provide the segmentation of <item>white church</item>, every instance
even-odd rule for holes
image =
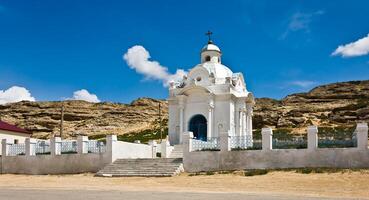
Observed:
[[[242,73],[234,73],[226,66],[222,64],[222,53],[219,47],[212,42],[209,31],[209,41],[202,49],[200,55],[200,63],[191,69],[188,75],[184,76],[182,80],[178,82],[170,84],[168,101],[169,103],[169,128],[168,132],[170,145],[182,144],[184,132],[191,131],[197,140],[207,141],[210,138],[219,137],[221,131],[228,131],[230,136],[252,136],[252,117],[253,113],[254,97],[252,93],[247,91],[244,77]]]

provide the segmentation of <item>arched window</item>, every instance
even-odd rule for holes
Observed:
[[[206,56],[205,61],[210,61],[211,59],[211,57],[210,56]]]

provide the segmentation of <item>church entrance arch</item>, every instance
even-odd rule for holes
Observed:
[[[197,114],[192,117],[189,122],[189,131],[193,132],[193,136],[199,140],[207,141],[207,122],[206,118],[202,115],[201,114]]]

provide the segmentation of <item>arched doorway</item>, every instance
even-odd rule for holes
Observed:
[[[194,116],[190,119],[189,126],[189,131],[193,132],[193,136],[200,140],[206,141],[207,139],[207,122],[206,118],[202,115],[199,114]]]

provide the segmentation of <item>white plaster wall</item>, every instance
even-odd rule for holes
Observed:
[[[188,152],[184,152],[184,167],[185,171],[190,172],[210,171],[227,170],[258,169],[296,168],[311,167],[347,168],[369,168],[369,149],[347,148],[323,148],[321,149],[312,150],[304,149],[287,149],[259,150],[235,151],[210,151]]]
[[[113,147],[112,162],[117,159],[120,158],[152,158],[152,148],[150,145],[135,143],[133,143],[118,141],[113,143]]]
[[[2,156],[2,173],[25,174],[69,174],[89,172],[96,172],[101,169],[105,166],[110,163],[110,157],[105,154],[65,154],[57,156],[46,155],[28,156]]]
[[[230,109],[230,101],[229,99],[219,98],[215,98],[214,104],[215,102],[214,115],[214,122],[213,126],[214,134],[212,137],[219,137],[221,131],[228,130],[230,129],[230,114],[229,114],[231,110]],[[221,128],[220,129],[220,124],[223,127]]]
[[[30,134],[26,134],[14,132],[2,130],[0,130],[0,140],[1,142],[3,138],[4,139],[8,139],[7,140],[12,142],[13,144],[14,142],[14,140],[18,140],[19,143],[24,143],[26,138],[27,138],[31,135]],[[0,149],[2,148],[2,145],[0,141]],[[1,150],[0,152],[0,156],[2,154]]]

